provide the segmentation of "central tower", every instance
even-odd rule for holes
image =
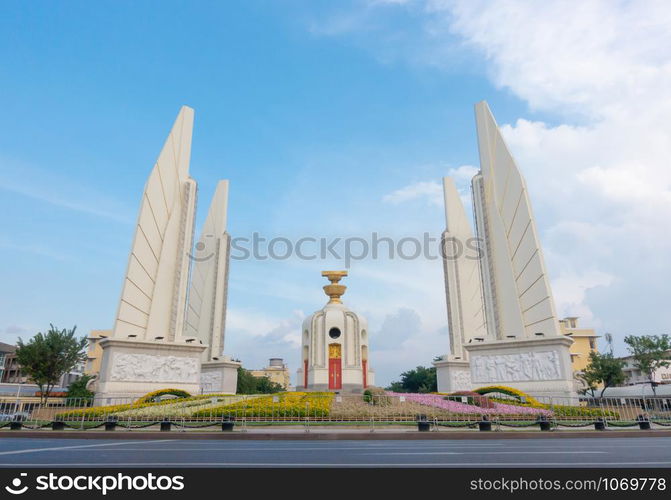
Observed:
[[[341,298],[347,287],[339,283],[342,278],[347,276],[347,271],[323,271],[322,275],[331,282],[323,287],[325,293],[329,298],[328,303],[320,310],[307,317],[303,323],[303,328],[301,351],[302,367],[298,369],[296,386],[298,390],[348,392],[360,393],[367,387],[374,384],[374,372],[370,368],[368,362],[368,333],[366,319],[350,310],[342,303]]]

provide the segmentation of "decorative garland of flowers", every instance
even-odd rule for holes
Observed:
[[[476,406],[447,399],[443,395],[431,394],[401,393],[388,392],[389,396],[404,397],[408,401],[443,409],[456,415],[466,416],[468,415],[515,416],[519,417],[526,416],[535,416],[543,415],[550,416],[552,413],[546,409],[504,404],[494,402],[492,408],[483,408]]]
[[[531,396],[517,389],[506,386],[486,386],[474,390],[475,393],[482,395],[496,393],[504,394],[512,397],[520,402],[525,403],[529,406],[537,408],[543,408],[547,405],[544,405]]]
[[[150,406],[157,406],[172,405],[176,403],[181,403],[219,396],[223,396],[223,394],[214,394],[180,397],[176,399],[169,399],[157,402],[152,401],[158,391],[154,391],[143,396],[132,403],[102,406],[98,406],[81,409],[75,409],[56,414],[54,418],[63,419],[78,419],[83,417],[94,418],[99,418],[107,416],[115,416],[122,412],[133,409],[144,408]],[[173,391],[171,388],[166,391]],[[180,391],[186,394],[186,391]]]
[[[588,408],[580,406],[576,406],[552,404],[545,404],[540,402],[533,397],[517,389],[505,386],[488,386],[474,390],[479,394],[492,394],[497,393],[512,396],[513,400],[502,398],[490,397],[490,401],[503,404],[551,410],[556,417],[569,417],[578,416],[619,418],[619,412],[597,408]]]
[[[135,402],[139,404],[155,402],[155,399],[161,396],[166,395],[172,395],[178,398],[188,398],[193,396],[186,391],[178,389],[171,388],[167,388],[154,391],[146,394],[140,398]]]

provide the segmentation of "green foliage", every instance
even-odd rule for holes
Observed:
[[[392,398],[386,394],[386,392],[384,389],[376,387],[371,387],[364,390],[363,395],[363,401],[367,403],[372,404],[376,406],[389,406],[392,402]]]
[[[264,377],[255,377],[257,380],[256,390],[258,394],[270,394],[279,392],[284,391],[284,388],[279,384],[272,381],[267,377],[263,376]]]
[[[589,363],[580,376],[582,380],[586,383],[587,387],[593,391],[599,383],[604,384],[600,394],[601,398],[606,388],[621,384],[625,379],[623,368],[625,362],[614,357],[613,352],[602,354],[595,351],[591,351],[589,357]]]
[[[598,388],[598,384],[600,381],[594,372],[589,371],[589,372],[582,371],[575,374],[575,377],[583,383],[584,388],[578,391],[581,394],[585,394],[589,393],[593,397],[595,396],[595,392]]]
[[[16,356],[23,372],[40,388],[42,403],[46,403],[50,391],[55,386],[62,375],[72,370],[77,363],[86,359],[85,349],[87,342],[85,337],[75,338],[76,325],[70,330],[65,329],[60,330],[50,324],[50,329],[46,334],[38,333],[25,344],[20,337],[17,344]]]
[[[285,389],[281,385],[271,381],[268,377],[257,377],[251,374],[251,372],[239,366],[238,370],[237,387],[236,394],[268,394],[281,392]]]
[[[627,345],[630,352],[634,359],[634,366],[639,369],[648,376],[653,392],[655,392],[655,384],[652,379],[655,371],[660,368],[671,366],[671,354],[667,351],[671,351],[671,340],[668,335],[664,335],[626,336],[624,340]]]
[[[93,399],[94,393],[85,388],[87,384],[94,376],[84,374],[78,379],[74,381],[68,386],[66,402],[66,406],[89,406]]]
[[[427,368],[419,365],[416,369],[407,371],[402,373],[400,382],[394,382],[386,389],[394,392],[409,393],[426,393],[437,392],[437,386],[436,367]]]

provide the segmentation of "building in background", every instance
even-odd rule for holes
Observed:
[[[21,372],[21,368],[16,357],[16,346],[3,343],[0,346],[0,357],[2,358],[1,375],[0,381],[4,383],[11,383],[22,384],[27,382],[27,378]]]
[[[87,340],[88,340],[87,358],[84,373],[91,376],[99,375],[103,352],[100,343],[100,341],[111,336],[112,330],[92,330]]]
[[[15,352],[15,346],[0,342],[0,382],[3,381],[5,372],[5,363],[7,356]]]
[[[251,370],[250,373],[256,377],[267,377],[272,382],[279,384],[286,390],[290,390],[290,374],[287,366],[284,362],[282,358],[270,358],[268,366],[259,370]]]
[[[618,358],[625,362],[623,369],[625,376],[625,382],[621,385],[628,386],[644,384],[649,384],[650,380],[647,374],[642,373],[640,369],[636,368],[634,359],[631,355],[626,357]],[[652,381],[658,384],[671,384],[671,367],[662,367],[653,372]],[[667,354],[671,356],[671,351],[667,351]]]
[[[597,352],[597,340],[600,336],[596,334],[595,329],[581,328],[578,327],[578,317],[568,317],[559,320],[560,332],[564,335],[571,337],[574,341],[570,348],[570,352],[573,371],[575,373],[582,371],[586,368],[589,363],[589,356],[591,352]]]
[[[4,343],[0,343],[0,383],[7,384],[26,384],[31,385],[31,381],[22,371],[16,355],[16,346]],[[62,375],[53,390],[56,393],[58,388],[65,389],[73,382],[82,376],[85,367],[85,363],[78,363],[72,370]]]

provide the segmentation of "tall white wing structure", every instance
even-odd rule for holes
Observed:
[[[196,338],[208,346],[203,355],[205,362],[221,356],[224,346],[230,246],[230,237],[226,230],[227,224],[228,180],[221,180],[218,184],[213,198],[194,253],[185,330],[185,336]]]
[[[487,104],[484,100],[476,105],[476,119],[481,171],[472,181],[477,232],[484,244],[484,255],[481,261],[484,300],[489,334],[498,340],[518,337],[532,338],[540,332],[545,336],[559,336],[559,329],[551,290],[525,181],[506,145]]]
[[[179,340],[183,335],[189,266],[188,252],[191,248],[193,237],[193,227],[197,192],[195,181],[189,177],[189,169],[194,113],[192,108],[182,107],[145,185],[113,332],[113,338],[133,338],[137,340],[161,340],[168,342]]]
[[[478,254],[472,229],[453,179],[444,177],[443,184],[445,207],[446,229],[443,235],[443,258],[448,317],[448,323],[452,357],[467,360],[467,352],[463,345],[475,338],[484,339],[487,335],[482,294]]]

